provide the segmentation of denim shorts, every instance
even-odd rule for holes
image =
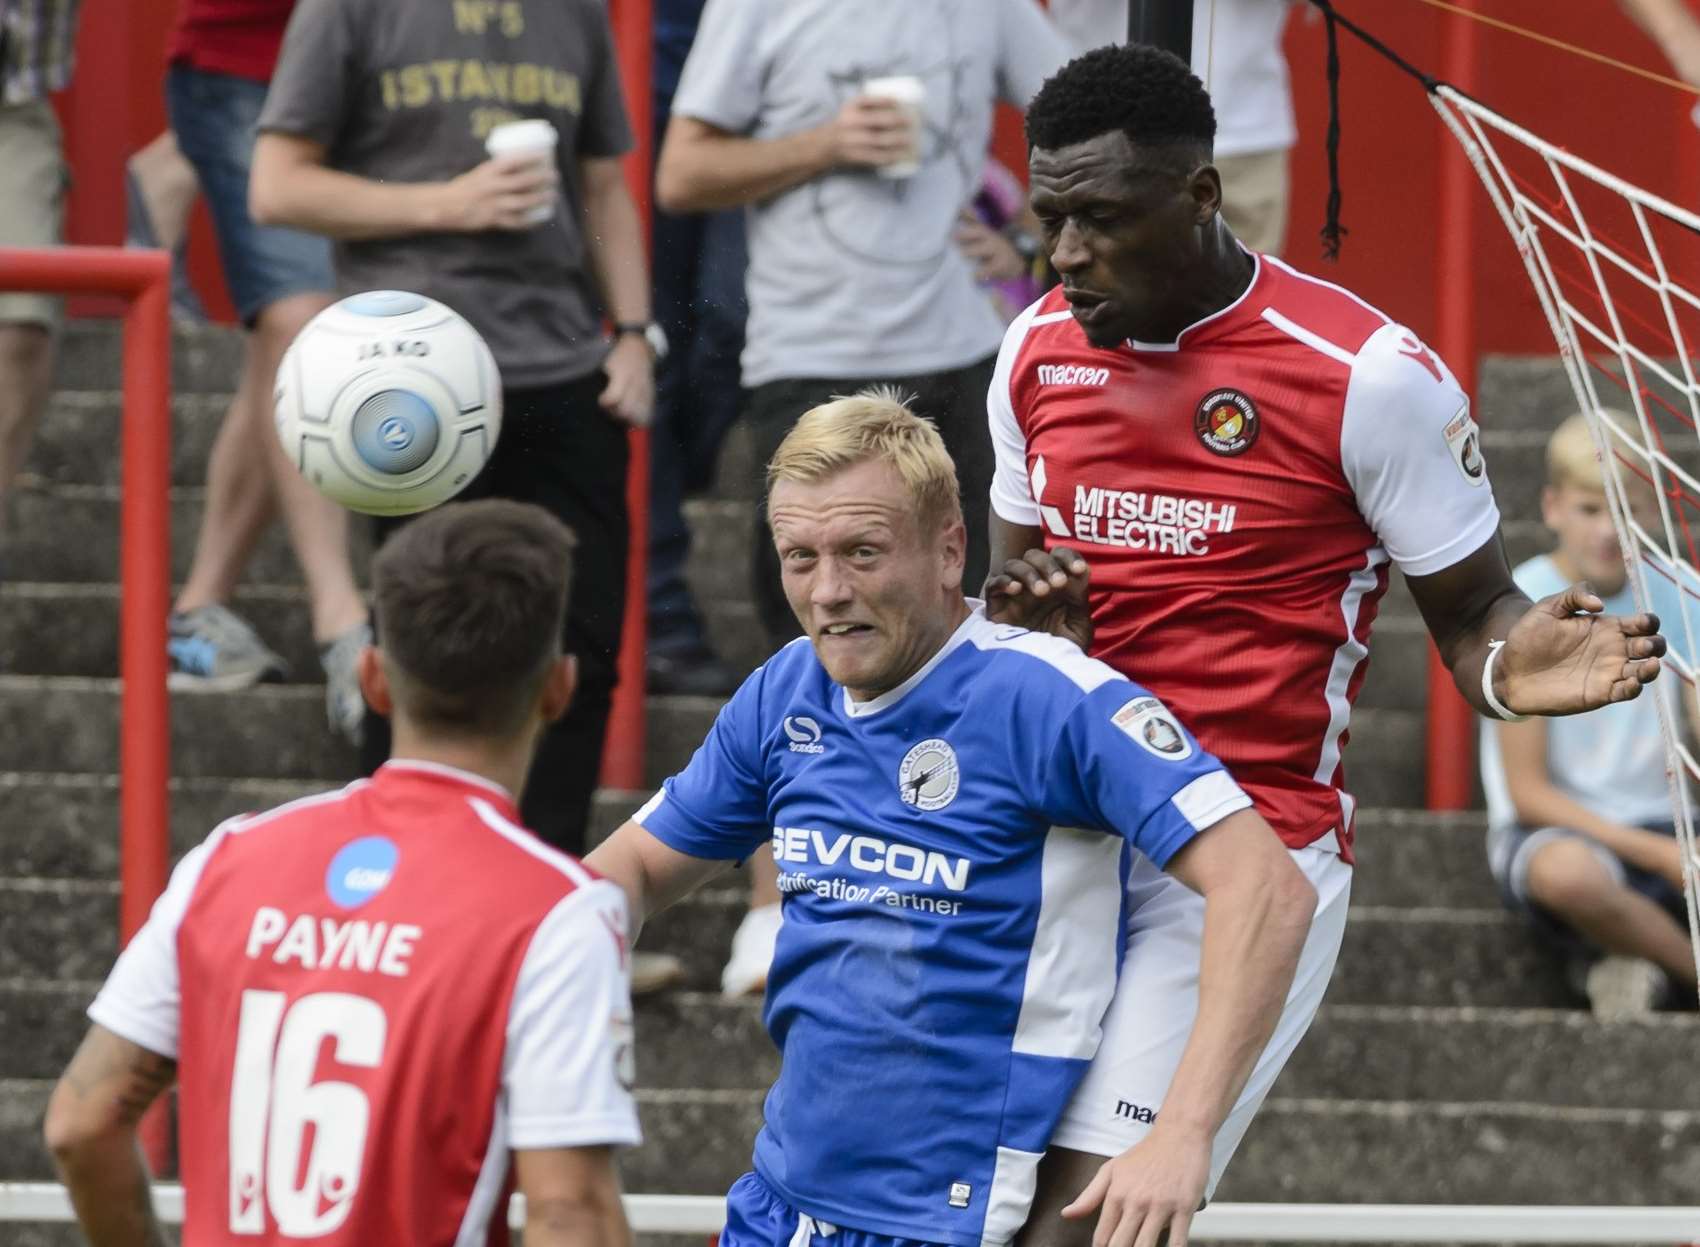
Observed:
[[[292,294],[334,291],[330,241],[325,238],[292,229],[255,225],[248,212],[248,194],[257,122],[268,90],[263,83],[177,64],[170,68],[166,84],[170,122],[180,149],[194,168],[212,217],[229,293],[243,324],[251,327],[266,307]]]
[[[1664,878],[1625,863],[1597,841],[1569,829],[1557,827],[1532,828],[1514,824],[1490,827],[1488,834],[1489,867],[1506,907],[1525,916],[1543,940],[1565,954],[1587,958],[1598,953],[1579,933],[1528,896],[1529,865],[1536,853],[1546,845],[1570,838],[1586,845],[1609,878],[1656,903],[1684,927],[1688,921],[1683,893]],[[1673,823],[1644,825],[1641,829],[1665,835],[1675,835]]]

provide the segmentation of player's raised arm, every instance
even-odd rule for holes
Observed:
[[[1362,514],[1405,577],[1427,625],[1463,696],[1487,717],[1578,713],[1635,697],[1657,674],[1665,644],[1654,615],[1608,616],[1591,588],[1581,584],[1532,606],[1513,581],[1498,532],[1499,517],[1469,400],[1442,361],[1408,329],[1390,322],[1370,337],[1354,358],[1340,437],[1341,465]]]
[[[176,1063],[97,1025],[92,1026],[51,1095],[44,1127],[45,1138],[90,1247],[164,1247],[167,1241],[152,1205],[148,1173],[137,1147],[136,1130],[143,1113],[175,1079]]]

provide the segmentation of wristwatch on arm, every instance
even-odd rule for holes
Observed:
[[[652,320],[644,322],[616,322],[614,326],[616,336],[636,335],[641,337],[648,344],[657,363],[663,360],[668,355],[669,346],[667,337],[661,326]]]

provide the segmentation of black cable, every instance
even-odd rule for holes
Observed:
[[[1320,232],[1323,259],[1337,261],[1343,236],[1348,232],[1341,223],[1342,188],[1339,173],[1339,150],[1341,134],[1339,95],[1340,66],[1337,31],[1337,17],[1330,0],[1315,0],[1324,14],[1327,46],[1326,71],[1329,115],[1325,141],[1329,183],[1324,226]]]
[[[1440,84],[1440,80],[1420,70],[1355,23],[1337,13],[1331,0],[1311,0],[1324,16],[1327,48],[1326,71],[1329,115],[1325,143],[1328,167],[1329,186],[1324,227],[1320,230],[1323,258],[1330,261],[1337,260],[1343,238],[1349,232],[1341,223],[1342,188],[1339,173],[1339,150],[1341,134],[1341,114],[1339,98],[1340,65],[1338,43],[1338,27],[1342,26],[1399,68],[1417,79],[1429,93],[1433,93]]]

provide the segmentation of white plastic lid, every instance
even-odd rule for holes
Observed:
[[[553,149],[557,145],[558,135],[554,126],[546,119],[528,119],[503,124],[492,129],[486,140],[487,151],[493,156],[519,152],[528,152]]]

